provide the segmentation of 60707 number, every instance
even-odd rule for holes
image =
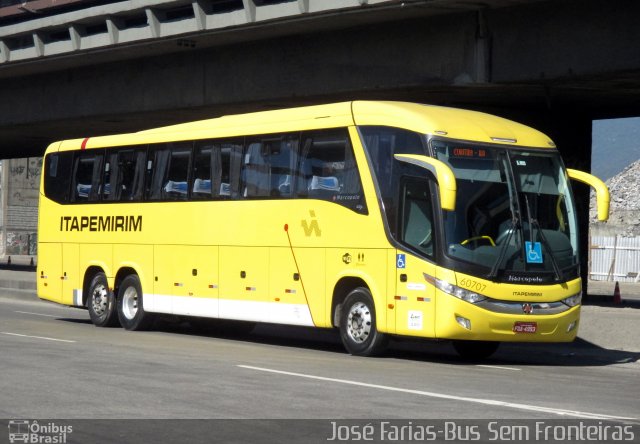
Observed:
[[[469,279],[465,278],[460,280],[459,283],[460,286],[478,292],[482,292],[486,288],[486,284]]]

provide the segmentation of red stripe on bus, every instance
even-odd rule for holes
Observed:
[[[84,139],[81,144],[81,150],[85,150],[86,148],[87,143],[89,139],[89,137],[88,137]]]

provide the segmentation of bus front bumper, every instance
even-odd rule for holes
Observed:
[[[568,307],[561,312],[550,314],[536,314],[536,304],[524,303],[511,303],[512,306],[517,305],[521,306],[520,313],[510,312],[511,313],[498,312],[446,295],[441,294],[438,299],[436,311],[436,337],[446,339],[516,342],[572,342],[577,335],[580,313],[580,305],[573,307]]]

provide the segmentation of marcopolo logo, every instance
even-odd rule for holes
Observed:
[[[10,420],[8,424],[9,434],[9,441],[11,444],[16,443],[51,444],[63,444],[68,442],[66,437],[73,432],[73,426],[69,425],[60,425],[53,422],[41,423],[37,421],[21,420]]]
[[[60,221],[60,231],[79,231],[102,232],[110,232],[121,231],[125,232],[132,231],[142,231],[142,215],[130,216],[84,216],[80,217],[70,216],[61,216]]]

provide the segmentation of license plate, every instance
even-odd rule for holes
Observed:
[[[515,322],[513,327],[513,331],[514,333],[518,333],[529,334],[536,333],[537,329],[537,323],[535,322]]]

